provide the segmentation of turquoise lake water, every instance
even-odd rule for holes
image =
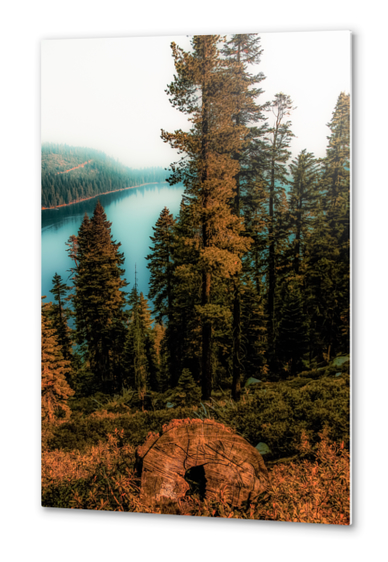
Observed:
[[[99,196],[100,201],[104,208],[108,219],[112,224],[111,232],[114,240],[122,244],[120,250],[124,252],[125,260],[124,266],[126,279],[130,284],[126,289],[130,292],[135,280],[135,264],[136,264],[138,288],[146,296],[148,292],[149,273],[145,256],[149,253],[150,237],[153,233],[152,229],[165,205],[175,217],[178,214],[182,195],[184,190],[183,186],[179,185],[171,187],[166,184],[152,184],[147,186],[130,189],[120,192]],[[55,210],[42,210],[42,295],[46,296],[47,301],[53,300],[50,291],[54,274],[58,273],[65,282],[68,278],[72,263],[66,251],[66,242],[72,234],[76,235],[86,212],[91,218],[97,201],[96,197],[95,199],[75,204]]]

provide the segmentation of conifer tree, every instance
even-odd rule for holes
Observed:
[[[78,264],[76,268],[74,281],[75,293],[73,298],[76,324],[76,342],[85,347],[85,356],[95,377],[95,388],[109,393],[122,387],[122,353],[125,341],[126,327],[125,294],[123,289],[128,285],[122,277],[124,273],[122,266],[124,262],[124,256],[119,250],[120,244],[112,240],[111,231],[111,223],[107,221],[106,215],[100,202],[98,201],[91,221],[86,214],[80,228],[77,239],[78,246],[77,253]]]
[[[140,312],[140,297],[137,290],[137,285],[135,281],[135,285],[132,290],[129,297],[130,310],[129,311],[129,326],[125,348],[125,360],[127,367],[127,382],[137,390],[139,399],[144,410],[145,397],[147,390],[147,361],[145,345],[144,328]]]
[[[73,235],[71,235],[66,243],[65,243],[68,247],[66,251],[67,251],[69,256],[72,261],[74,261],[74,265],[75,266],[70,269],[70,276],[74,282],[74,275],[75,271],[78,266],[78,241],[77,236]]]
[[[147,299],[146,300],[142,292],[140,292],[139,305],[140,324],[142,329],[142,335],[144,339],[145,351],[147,362],[147,379],[149,387],[152,391],[157,391],[158,387],[159,373],[159,368],[155,342],[155,332],[152,326],[153,322]]]
[[[314,219],[317,215],[319,202],[318,179],[319,165],[313,154],[307,152],[305,148],[292,162],[290,166],[292,177],[290,182],[289,195],[288,219],[291,236],[290,247],[290,252],[293,270],[296,275],[299,275],[300,271],[301,262],[305,254],[306,241],[311,233]]]
[[[150,248],[151,252],[146,258],[148,262],[147,266],[151,274],[150,278],[148,298],[153,301],[155,318],[159,326],[166,325],[167,329],[164,334],[165,339],[163,351],[164,353],[164,367],[169,369],[171,376],[167,377],[176,384],[177,380],[176,374],[177,370],[176,343],[173,338],[171,332],[173,308],[173,302],[174,284],[173,280],[175,263],[174,262],[175,226],[176,222],[165,206],[153,228],[154,235],[150,237],[153,244]],[[162,385],[167,384],[167,378]]]
[[[248,69],[249,65],[258,64],[262,53],[259,36],[253,34],[238,34],[232,36],[223,49],[223,53],[230,64],[230,71],[234,86],[233,94],[235,98],[236,112],[233,118],[237,127],[245,126],[244,142],[238,151],[234,152],[233,157],[239,164],[239,170],[235,177],[236,185],[233,206],[235,214],[239,217],[244,210],[245,194],[248,195],[252,191],[254,176],[252,154],[253,149],[257,152],[259,142],[263,135],[266,127],[263,111],[264,106],[258,105],[256,100],[263,91],[256,86],[265,78],[263,73],[252,75]],[[241,285],[240,274],[236,274],[233,278],[234,283],[233,314],[233,368],[232,395],[235,401],[240,399],[241,385],[240,379],[242,367],[241,348],[242,343],[241,322],[241,295],[242,289]],[[260,121],[262,126],[256,126]]]
[[[161,325],[156,322],[153,328],[153,336],[155,344],[155,349],[157,357],[158,369],[157,386],[157,390],[163,393],[169,388],[171,379],[169,365],[169,355],[167,347],[166,329],[165,325]]]
[[[267,139],[268,159],[268,166],[265,175],[268,188],[268,266],[267,270],[268,300],[268,354],[271,363],[274,357],[275,333],[275,301],[276,279],[276,248],[285,235],[281,230],[281,223],[285,211],[284,206],[286,200],[283,186],[287,183],[287,172],[286,163],[290,156],[289,146],[293,135],[291,128],[291,122],[287,120],[293,108],[291,98],[283,93],[278,93],[268,108],[273,114],[275,119],[273,126],[269,128]]]
[[[181,130],[170,133],[162,131],[162,139],[187,156],[178,163],[171,166],[173,173],[170,183],[183,182],[185,186],[185,202],[192,207],[192,213],[196,221],[196,234],[200,240],[200,253],[199,266],[202,278],[201,306],[196,308],[202,320],[202,393],[204,398],[210,398],[212,387],[212,320],[220,314],[220,306],[212,303],[212,279],[216,277],[229,278],[241,269],[241,256],[248,247],[248,243],[241,235],[243,228],[241,219],[231,212],[230,204],[235,187],[235,177],[239,170],[238,162],[233,159],[233,154],[239,151],[244,141],[245,128],[235,124],[233,118],[238,111],[233,90],[234,84],[231,78],[227,61],[221,59],[219,49],[220,36],[194,36],[192,40],[193,52],[185,52],[172,42],[172,47],[176,74],[167,91],[172,105],[188,116],[193,126],[188,133]]]
[[[200,379],[201,365],[201,318],[197,308],[201,306],[201,271],[198,265],[200,257],[200,238],[196,219],[192,206],[182,201],[179,215],[175,225],[174,259],[173,294],[173,306],[166,329],[165,340],[166,359],[169,365],[170,383],[172,387],[176,386],[183,368],[189,368],[196,378]]]
[[[57,335],[58,341],[61,347],[64,359],[71,362],[72,358],[72,350],[71,331],[68,324],[71,314],[71,310],[65,305],[70,301],[69,292],[70,288],[63,282],[61,277],[56,272],[52,280],[53,285],[51,292],[54,297],[54,302],[51,307],[52,323]]]
[[[155,318],[161,325],[165,319],[168,323],[172,308],[173,259],[174,226],[175,222],[173,216],[165,206],[153,229],[154,235],[150,237],[153,244],[150,248],[151,252],[146,258],[148,262],[147,266],[151,273],[150,277],[148,298],[152,300],[156,313]]]
[[[187,406],[199,403],[201,393],[200,389],[195,382],[193,377],[189,369],[184,368],[178,382],[174,395],[174,402],[179,406]]]
[[[70,417],[70,410],[67,401],[74,393],[67,382],[67,378],[70,372],[70,363],[63,358],[62,350],[57,338],[56,331],[52,324],[51,319],[52,315],[51,304],[42,303],[41,320],[42,325],[41,358],[42,382],[42,432],[43,442],[49,436],[51,428],[60,420]]]
[[[332,118],[328,125],[330,132],[326,156],[322,162],[322,169],[319,187],[322,203],[313,225],[313,232],[308,243],[308,283],[311,296],[310,308],[316,343],[315,347],[325,348],[324,357],[329,361],[334,354],[349,352],[350,260],[349,254],[350,232],[350,96],[342,92],[339,96]]]
[[[125,360],[127,373],[126,382],[137,390],[140,401],[144,409],[145,398],[148,387],[152,390],[157,390],[159,377],[159,369],[155,345],[155,336],[152,327],[152,320],[148,304],[142,293],[138,293],[136,280],[129,297],[129,327],[125,347]]]

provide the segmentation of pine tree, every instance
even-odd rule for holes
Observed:
[[[74,265],[75,266],[70,269],[70,278],[71,276],[74,281],[74,277],[75,271],[78,266],[78,240],[76,236],[75,235],[71,235],[66,243],[65,243],[68,247],[66,251],[67,251],[69,256],[72,261],[74,261]]]
[[[73,299],[76,323],[76,342],[85,347],[85,356],[94,375],[95,388],[109,393],[122,388],[122,354],[125,340],[126,328],[125,295],[123,290],[128,284],[122,279],[124,256],[119,250],[120,244],[112,240],[111,225],[107,220],[103,207],[98,201],[91,221],[86,215],[80,228],[77,239],[78,245],[77,256],[78,264],[76,268],[74,281],[75,291]]]
[[[290,182],[288,218],[291,236],[290,247],[290,252],[293,270],[296,275],[299,275],[300,271],[301,262],[305,254],[306,241],[311,233],[314,219],[317,216],[319,201],[318,181],[319,165],[313,154],[307,152],[305,148],[292,162],[290,166],[292,177]]]
[[[139,308],[140,323],[142,328],[142,335],[144,339],[145,351],[147,362],[147,377],[149,388],[153,391],[158,391],[159,369],[158,360],[155,342],[155,332],[152,326],[153,321],[147,300],[140,291]]]
[[[170,384],[169,353],[167,348],[166,327],[155,322],[153,329],[153,337],[155,345],[155,349],[157,357],[158,367],[157,390],[163,394],[169,388]]]
[[[140,298],[137,289],[136,281],[129,297],[130,310],[129,311],[129,326],[125,348],[125,360],[127,368],[127,374],[126,381],[137,390],[139,399],[144,410],[145,397],[147,390],[147,361],[144,337],[144,328],[141,323],[140,306]]]
[[[313,231],[310,237],[307,251],[308,257],[308,267],[307,280],[311,296],[310,303],[312,322],[314,329],[315,349],[324,348],[323,356],[328,360],[335,354],[349,352],[350,262],[349,248],[350,240],[350,96],[342,92],[339,97],[331,120],[328,124],[330,131],[326,156],[323,160],[319,189],[322,200],[321,206],[313,224]]]
[[[173,295],[174,291],[173,282],[174,270],[175,266],[174,262],[175,228],[176,222],[166,206],[162,211],[153,229],[154,235],[150,237],[153,244],[150,248],[151,252],[146,258],[148,262],[147,266],[151,274],[150,278],[148,298],[153,301],[156,322],[162,327],[163,323],[167,326],[167,330],[164,335],[165,339],[164,346],[164,368],[167,368],[170,374],[164,373],[165,379],[163,386],[170,380],[176,384],[177,380],[176,374],[177,370],[176,343],[171,335],[171,331],[173,308]]]
[[[148,262],[147,266],[151,273],[150,277],[148,298],[153,301],[157,321],[162,324],[165,319],[168,323],[172,308],[172,298],[173,260],[174,226],[175,222],[173,216],[165,206],[153,229],[154,235],[150,237],[153,244],[150,248],[151,252],[146,258]]]
[[[174,265],[172,309],[166,329],[165,340],[166,359],[169,365],[170,383],[172,387],[176,386],[183,368],[188,368],[198,380],[201,376],[201,318],[197,308],[201,306],[201,271],[198,265],[200,257],[200,238],[196,219],[192,206],[187,204],[183,200],[175,226],[174,257]]]
[[[56,331],[52,324],[51,319],[52,315],[51,304],[42,303],[41,319],[42,329],[41,353],[42,387],[42,434],[43,442],[49,437],[51,429],[61,420],[67,419],[70,415],[70,410],[67,401],[74,393],[67,382],[70,372],[70,363],[63,358],[62,350],[57,338]]]
[[[148,388],[152,390],[157,390],[159,378],[159,368],[155,343],[155,335],[152,326],[153,322],[147,302],[142,293],[138,293],[136,280],[129,297],[129,327],[125,347],[125,361],[127,374],[125,382],[136,389],[143,409]]]
[[[235,98],[236,112],[233,118],[237,127],[245,126],[244,141],[239,150],[233,154],[233,158],[238,162],[239,170],[235,177],[236,186],[233,204],[234,212],[239,218],[244,211],[245,193],[249,195],[252,191],[254,175],[253,169],[252,150],[257,151],[258,144],[266,129],[263,111],[264,106],[257,105],[256,100],[263,91],[256,86],[265,78],[263,74],[253,75],[248,71],[249,65],[258,64],[262,53],[259,36],[253,34],[240,34],[233,35],[223,48],[223,54],[230,63],[230,71],[234,86],[233,94]],[[239,274],[235,274],[233,288],[234,293],[233,304],[233,366],[232,395],[235,400],[239,400],[241,391],[241,372],[243,368],[241,353],[242,338],[241,299],[242,288]],[[261,122],[265,124],[260,127],[251,125]]]
[[[287,183],[287,172],[286,163],[290,156],[289,146],[293,135],[291,131],[291,122],[287,119],[293,108],[291,98],[283,93],[278,93],[268,108],[274,114],[275,120],[273,126],[269,128],[267,139],[268,159],[268,167],[265,175],[268,188],[268,267],[267,271],[268,299],[268,354],[271,364],[274,358],[275,334],[275,301],[276,279],[276,257],[277,247],[285,236],[281,229],[281,224],[285,210],[284,205],[286,200],[283,186]]]
[[[210,398],[212,387],[212,343],[213,319],[220,314],[220,306],[212,303],[212,280],[216,277],[229,278],[241,269],[241,256],[248,247],[248,243],[241,235],[243,228],[241,219],[232,213],[230,206],[235,187],[235,177],[239,170],[238,162],[233,159],[233,154],[239,151],[244,141],[245,128],[235,124],[233,118],[238,111],[233,90],[234,86],[227,61],[221,59],[219,48],[220,36],[194,36],[192,40],[193,52],[187,53],[172,43],[176,74],[167,91],[172,105],[188,116],[192,124],[190,132],[176,131],[172,133],[162,132],[163,140],[187,155],[178,163],[171,166],[173,173],[170,183],[183,181],[185,188],[184,200],[191,206],[196,223],[196,234],[200,240],[200,253],[199,266],[202,278],[201,306],[196,308],[202,320],[202,393],[204,398]]]
[[[195,404],[199,404],[198,403],[200,399],[201,393],[200,389],[195,382],[193,377],[189,369],[184,368],[178,382],[174,395],[174,402],[179,406],[187,406]]]
[[[70,288],[63,282],[61,277],[56,272],[52,280],[53,285],[51,292],[54,297],[54,303],[51,307],[52,323],[57,335],[58,341],[62,349],[62,353],[65,360],[71,362],[73,357],[72,350],[71,332],[68,323],[71,316],[71,310],[65,305],[70,301],[69,292]]]

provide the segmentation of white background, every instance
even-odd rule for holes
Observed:
[[[113,0],[108,2],[69,0],[62,2],[35,0],[2,4],[0,17],[1,65],[0,97],[1,211],[1,379],[0,410],[1,416],[0,555],[4,561],[127,560],[200,560],[225,561],[251,559],[302,561],[383,560],[386,555],[386,450],[387,340],[386,253],[385,234],[387,226],[386,131],[387,124],[386,23],[384,4],[377,0],[359,3],[344,0],[259,2],[255,0],[230,4],[205,0],[195,2],[151,0],[145,3]],[[39,428],[40,209],[39,68],[40,40],[52,38],[111,37],[207,33],[336,30],[350,29],[353,33],[354,74],[353,89],[354,128],[353,163],[353,255],[354,331],[353,335],[354,413],[353,465],[354,469],[354,525],[349,528],[263,522],[230,521],[111,513],[95,513],[42,509],[40,505]]]

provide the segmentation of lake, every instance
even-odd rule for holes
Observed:
[[[135,265],[136,265],[138,288],[146,296],[148,292],[148,284],[150,275],[145,257],[149,253],[150,237],[153,233],[152,229],[165,205],[175,217],[179,211],[182,196],[184,189],[183,185],[170,186],[166,184],[152,184],[146,186],[134,188],[119,192],[99,196],[100,201],[103,206],[108,219],[112,224],[111,233],[114,241],[121,242],[121,249],[125,257],[125,277],[129,284],[127,291],[132,289],[135,279]],[[61,208],[42,211],[42,247],[42,295],[46,296],[46,301],[53,300],[50,291],[54,274],[58,273],[65,282],[68,278],[73,263],[68,256],[66,242],[72,234],[77,234],[85,213],[92,217],[97,200],[96,198]]]

